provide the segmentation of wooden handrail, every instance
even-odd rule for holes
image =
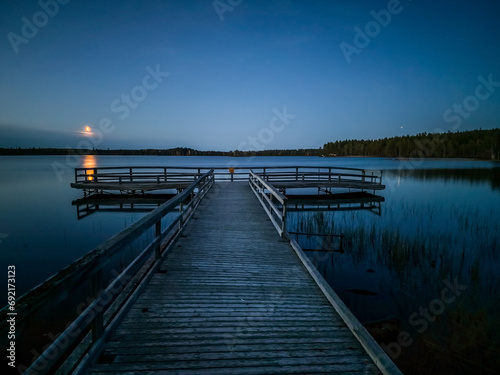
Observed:
[[[282,204],[284,205],[287,198],[281,193],[273,186],[267,182],[263,180],[260,176],[256,174],[252,171],[250,171],[250,176],[260,182],[263,186],[265,188],[274,196],[275,196],[278,201]]]
[[[382,174],[381,170],[339,167],[317,166],[274,166],[270,167],[262,166],[245,166],[202,168],[195,167],[169,166],[135,166],[133,167],[101,167],[79,168],[75,168],[75,182],[101,182],[100,179],[106,177],[122,177],[124,182],[131,178],[139,180],[144,176],[155,178],[163,177],[168,178],[176,176],[187,176],[200,175],[213,168],[215,178],[223,180],[247,180],[250,170],[254,171],[257,175],[276,176],[283,174],[288,174],[297,178],[304,175],[327,175],[337,174],[344,176],[350,176],[375,181],[381,184]],[[229,168],[233,169],[234,173],[230,173]]]
[[[177,166],[125,166],[121,167],[78,167],[74,170],[87,170],[94,169],[99,170],[122,169],[128,171],[130,168],[135,169],[174,169],[195,170],[206,171],[211,169],[218,170],[228,170],[229,166],[227,167],[205,167]],[[245,166],[231,166],[231,168],[238,169],[254,170],[265,169],[288,169],[292,168],[309,169],[330,169],[347,170],[368,171],[372,171],[371,169],[355,168],[332,166],[298,166],[294,165],[288,166],[265,166],[251,165]]]
[[[306,181],[316,182],[319,181],[333,181],[332,176],[340,182],[343,176],[345,181],[360,181],[364,182],[368,179],[370,183],[381,185],[382,171],[377,176],[371,169],[372,174],[366,174],[367,170],[363,169],[330,167],[300,167],[268,167],[262,168],[262,173],[256,173],[253,169],[249,171],[249,180],[250,186],[262,205],[281,237],[288,237],[286,229],[287,198],[272,185],[273,182]],[[334,172],[338,169],[343,171],[350,170],[358,171],[362,173],[355,173]],[[280,203],[282,207],[278,207],[273,201],[273,199]],[[301,169],[314,169],[314,171],[301,171]],[[269,169],[278,169],[278,171],[270,172]],[[265,192],[269,192],[269,197]]]
[[[252,190],[255,194],[281,237],[286,237],[286,225],[287,207],[286,202],[287,198],[261,177],[251,170],[249,177],[249,183]],[[281,211],[272,200],[274,197],[281,205]],[[267,197],[266,190],[271,194]],[[274,211],[275,215],[272,215]],[[277,216],[278,220],[275,220]]]
[[[92,332],[92,340],[94,344],[101,341],[109,323],[116,320],[118,312],[137,287],[134,282],[133,286],[129,286],[126,295],[121,291],[134,276],[141,280],[159,265],[160,259],[168,247],[178,235],[192,213],[214,183],[213,169],[202,175],[181,193],[171,199],[101,245],[19,299],[15,307],[19,316],[26,320],[35,314],[44,301],[63,300],[68,296],[70,290],[90,279],[91,283],[90,287],[93,300],[90,304],[65,330],[30,366],[27,373],[31,370],[37,373],[51,373],[63,363],[73,352],[76,347]],[[104,268],[119,251],[151,228],[156,228],[154,238],[126,267],[122,272],[105,284],[102,273]],[[178,216],[165,230],[161,231],[161,219],[171,212],[177,211],[179,205],[181,210]],[[113,306],[114,313],[105,321],[104,314],[109,312],[110,307],[117,302],[119,306]],[[138,269],[142,269],[142,275],[137,274]],[[191,196],[189,203],[183,204]],[[86,296],[81,296],[83,301]]]
[[[294,239],[290,239],[290,243],[293,249],[313,279],[322,291],[330,303],[335,309],[349,329],[358,340],[364,349],[371,358],[383,375],[403,375],[388,355],[378,344],[335,292],[306,255],[298,243]]]

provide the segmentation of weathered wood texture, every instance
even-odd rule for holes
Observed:
[[[72,188],[80,189],[101,190],[143,191],[149,191],[169,189],[183,189],[187,187],[192,183],[193,180],[184,182],[180,181],[166,182],[121,182],[123,183],[115,182],[96,182],[92,181],[88,182],[71,183]]]
[[[210,168],[215,170],[214,175],[217,181],[247,180],[251,170],[276,188],[284,189],[289,188],[344,188],[364,190],[381,190],[386,187],[382,184],[382,170],[368,170],[356,168],[299,166],[263,167],[256,166],[252,167],[242,167],[226,168],[220,167]],[[177,167],[131,166],[129,167],[107,167],[75,168],[75,182],[71,184],[72,187],[86,191],[107,191],[120,190],[124,192],[134,193],[166,189],[183,189],[202,174],[207,172],[209,168]]]
[[[269,181],[275,188],[283,188],[287,189],[294,188],[340,188],[347,189],[370,190],[384,190],[386,186],[378,183],[365,182],[354,180],[346,180],[341,181],[325,181],[321,180],[299,181]]]
[[[377,369],[365,351],[313,280],[289,244],[280,238],[247,183],[217,183],[203,201],[181,237],[148,286],[111,338],[99,360],[88,372],[95,374],[246,374],[379,373]]]

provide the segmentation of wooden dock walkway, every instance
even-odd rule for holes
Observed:
[[[279,236],[247,182],[216,183],[200,204],[193,217],[141,295],[122,322],[111,336],[97,362],[87,371],[91,374],[245,374],[380,373],[378,368],[315,281],[288,242]]]
[[[142,194],[153,191],[173,189],[182,190],[186,188],[194,181],[207,171],[212,170],[218,181],[228,181],[247,180],[251,171],[258,175],[276,188],[286,192],[286,189],[319,188],[331,191],[332,188],[363,190],[382,190],[386,188],[382,183],[383,171],[354,168],[297,166],[269,167],[216,167],[212,168],[182,167],[172,167],[135,166],[131,167],[101,167],[75,168],[75,182],[70,184],[74,188],[83,190],[85,197],[97,193],[119,191],[123,194]]]

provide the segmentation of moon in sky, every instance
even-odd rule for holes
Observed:
[[[91,132],[91,128],[89,126],[85,126],[84,130],[86,131],[84,132]]]

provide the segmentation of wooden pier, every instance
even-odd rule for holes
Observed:
[[[328,285],[286,230],[287,198],[266,180],[265,175],[248,171],[247,182],[215,182],[214,169],[200,175],[181,192],[141,219],[23,297],[17,304],[20,315],[36,323],[38,309],[54,306],[55,311],[60,311],[61,301],[90,300],[79,314],[28,368],[26,374],[54,373],[71,374],[274,374],[320,373],[400,374],[398,369]],[[146,233],[154,233],[150,242],[135,251],[134,258],[124,262],[115,258],[128,246]],[[85,285],[90,291],[78,297],[74,292]]]
[[[151,191],[175,189],[181,191],[206,172],[213,169],[215,178],[219,181],[225,181],[248,180],[251,171],[261,177],[279,190],[284,191],[291,188],[318,188],[330,193],[332,188],[354,189],[363,191],[368,190],[382,190],[386,187],[382,183],[382,171],[353,168],[331,167],[292,166],[282,167],[234,167],[222,168],[164,167],[141,166],[133,167],[107,167],[75,168],[75,182],[70,185],[74,188],[82,189],[85,196],[97,193],[116,191],[128,194],[143,194]]]
[[[288,242],[278,236],[247,183],[238,182],[217,186],[206,197],[172,250],[105,347],[99,361],[90,368],[90,374],[129,373],[224,374],[329,373],[378,373],[374,363],[314,281]]]

